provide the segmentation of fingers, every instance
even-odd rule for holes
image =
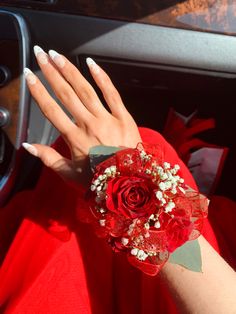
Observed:
[[[128,112],[124,105],[120,96],[120,95],[109,77],[102,68],[97,65],[93,59],[87,57],[86,61],[94,80],[102,92],[103,96],[113,115],[115,117],[121,120],[125,118],[128,113]]]
[[[67,59],[53,50],[50,50],[49,53],[52,61],[53,61],[57,68],[66,80],[70,84],[81,101],[84,105],[93,115],[98,116],[106,114],[107,112],[101,102],[92,86],[88,82],[74,65]]]
[[[86,184],[88,183],[88,174],[87,176],[88,171],[82,171],[88,166],[87,161],[82,158],[78,158],[78,161],[75,163],[59,154],[56,150],[48,146],[39,144],[35,144],[23,143],[22,145],[28,152],[34,156],[39,158],[46,166],[50,168],[54,171],[70,184],[74,182],[76,187],[79,182]]]
[[[23,143],[22,146],[31,154],[36,157],[40,158],[44,164],[48,167],[53,168],[51,169],[56,170],[56,166],[61,160],[61,162],[65,162],[67,160],[55,150],[52,148],[48,146],[39,144],[35,144]]]
[[[72,179],[76,176],[75,172],[79,173],[83,172],[81,168],[75,170],[71,161],[71,160],[68,159],[59,154],[56,150],[48,146],[39,144],[35,144],[23,143],[22,146],[31,154],[36,157],[40,158],[43,163],[61,176],[62,177],[66,179]]]
[[[66,159],[53,149],[44,145],[34,144],[33,145],[25,144],[25,148],[34,155],[39,157],[45,165],[51,168],[65,178],[72,178],[76,182],[83,181],[83,174],[86,182],[86,170],[81,175],[80,169],[85,169],[89,148],[101,144],[106,145],[134,147],[140,139],[139,133],[135,123],[123,104],[119,94],[106,73],[89,58],[87,61],[90,71],[95,81],[101,90],[111,110],[112,115],[104,108],[94,90],[77,69],[64,56],[60,55],[54,51],[50,51],[50,57],[38,47],[35,50],[38,62],[45,76],[60,99],[67,109],[71,112],[78,123],[74,124],[62,109],[50,95],[37,77],[29,69],[25,69],[24,73],[31,94],[39,106],[42,112],[45,116],[57,129],[65,139],[70,148],[71,156],[71,160]]]
[[[34,46],[34,52],[37,59],[39,65],[43,73],[53,90],[55,94],[62,103],[72,115],[77,123],[80,125],[86,123],[92,119],[92,115],[86,108],[82,103],[71,86],[62,76],[55,67],[50,61],[47,54],[38,46]]]
[[[108,113],[102,104],[93,88],[74,65],[66,58],[62,55],[53,50],[48,51],[51,60],[57,68],[57,71],[48,59],[47,55],[40,47],[36,46],[34,48],[37,59],[44,74],[58,97],[75,118],[77,122],[91,123],[91,118],[86,111],[83,107],[85,106],[90,113],[97,117],[102,116]],[[105,99],[111,111],[113,116],[124,121],[128,113],[117,90],[114,86],[108,75],[90,58],[87,58],[87,64],[96,83],[102,92]]]
[[[46,117],[57,129],[65,138],[70,141],[77,130],[76,126],[69,118],[55,101],[49,94],[43,85],[37,77],[27,68],[23,71],[31,94],[35,100],[38,104],[42,112]]]

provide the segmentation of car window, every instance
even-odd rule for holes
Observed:
[[[142,23],[187,29],[190,29],[227,34],[235,34],[236,30],[235,15],[236,17],[235,5],[232,1],[210,0],[190,0],[184,1],[168,0],[162,1],[150,0],[146,1],[142,0],[123,1],[117,0],[104,0],[100,1],[88,0],[35,0],[28,1],[6,0],[1,0],[0,4],[11,6],[15,6],[27,8],[33,8],[39,10],[44,10],[65,13],[84,15],[88,16],[105,17],[103,18],[131,21]]]

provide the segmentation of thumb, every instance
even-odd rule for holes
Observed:
[[[22,146],[31,154],[36,157],[40,158],[44,165],[50,168],[58,174],[68,183],[74,188],[78,188],[79,183],[85,186],[89,185],[89,179],[91,175],[90,172],[91,172],[88,160],[89,159],[82,156],[76,160],[71,160],[64,157],[60,154],[54,149],[52,147],[40,144],[35,144],[23,143]]]
[[[54,149],[52,147],[40,144],[35,144],[23,143],[22,146],[31,154],[36,157],[40,158],[44,165],[50,168],[57,173],[63,178],[66,179],[70,179],[73,174],[72,173],[73,171],[72,162],[68,159],[64,157],[60,154]]]

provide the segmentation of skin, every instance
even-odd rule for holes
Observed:
[[[37,55],[37,61],[43,73],[57,96],[65,107],[73,116],[75,123],[71,121],[49,94],[38,78],[32,73],[27,73],[26,78],[30,92],[38,104],[43,113],[59,131],[70,148],[72,160],[66,159],[52,148],[41,144],[33,144],[25,148],[30,152],[41,159],[44,164],[55,171],[66,180],[75,184],[86,181],[86,161],[89,148],[96,145],[105,145],[135,147],[141,140],[136,123],[126,109],[119,94],[106,73],[97,65],[93,63],[89,64],[90,73],[103,94],[109,108],[110,112],[105,109],[92,87],[85,79],[74,65],[69,62],[63,55],[57,55],[50,58],[45,52],[41,51]],[[214,250],[201,235],[199,241],[201,248],[203,264],[203,273],[197,273],[188,270],[178,265],[167,263],[162,270],[160,275],[172,294],[181,313],[214,314],[236,313],[236,276],[234,271]]]
[[[181,314],[189,313],[194,314],[236,314],[236,273],[212,247],[205,239],[202,235],[198,238],[201,249],[202,261],[202,273],[194,272],[184,268],[179,265],[168,263],[165,265],[160,274],[163,280],[168,287],[174,299]]]
[[[136,123],[125,107],[118,92],[107,75],[98,65],[94,64],[89,67],[92,76],[98,86],[102,92],[110,111],[109,113],[103,105],[92,87],[81,74],[76,67],[72,64],[62,55],[58,55],[52,59],[44,52],[42,51],[37,54],[38,63],[44,75],[50,84],[55,94],[64,106],[72,115],[75,123],[73,123],[51,96],[37,77],[32,73],[25,75],[31,95],[33,96],[45,117],[56,127],[70,148],[72,160],[66,159],[52,148],[48,146],[37,144],[33,144],[34,149],[31,148],[29,151],[40,158],[45,165],[51,168],[65,179],[77,183],[82,181],[86,181],[86,162],[89,149],[94,146],[99,145],[135,147],[141,139]]]

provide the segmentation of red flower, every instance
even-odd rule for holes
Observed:
[[[178,175],[179,166],[170,164],[163,161],[163,150],[155,145],[140,145],[135,149],[127,149],[120,151],[97,166],[91,187],[91,193],[93,197],[91,201],[90,212],[95,227],[99,236],[106,237],[115,252],[123,251],[127,253],[130,263],[150,275],[155,275],[163,266],[167,260],[170,253],[189,240],[196,239],[201,233],[204,219],[207,215],[208,202],[206,198],[184,184],[184,180]]]
[[[118,214],[121,214],[126,217],[134,219],[139,217],[148,216],[155,211],[155,203],[156,199],[155,197],[154,190],[156,187],[151,181],[145,178],[135,177],[128,177],[124,176],[115,178],[109,181],[106,192],[107,197],[106,202],[107,209]]]
[[[167,248],[169,252],[173,252],[174,250],[182,245],[187,241],[189,240],[189,237],[194,227],[194,224],[188,219],[181,219],[177,221],[178,220],[172,219],[174,220],[171,220],[166,230],[167,238],[168,236]]]

